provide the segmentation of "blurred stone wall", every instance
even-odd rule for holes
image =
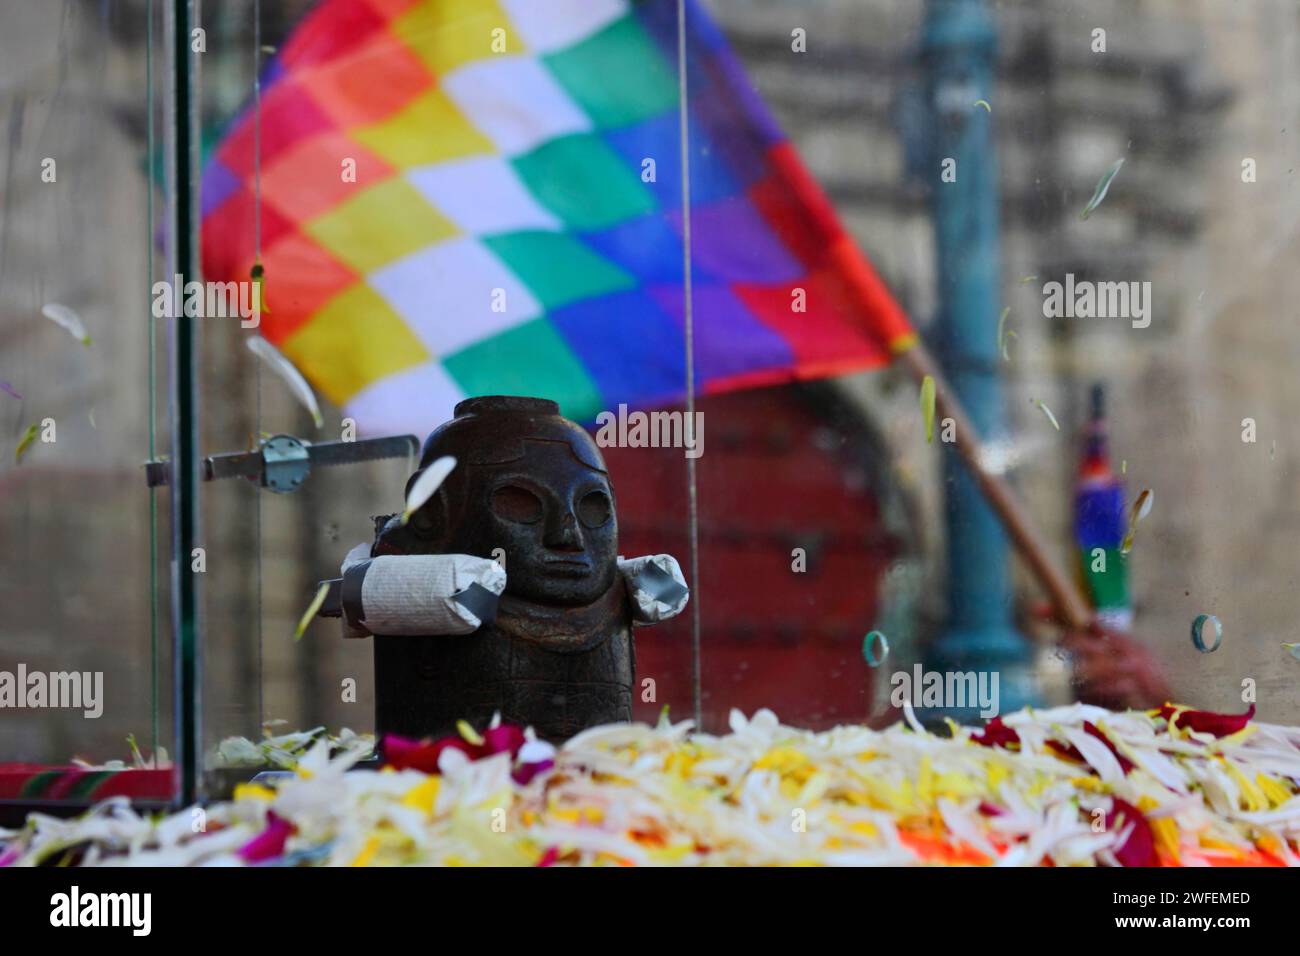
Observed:
[[[1296,101],[1300,94],[1300,5],[1292,1],[1003,2],[991,3],[998,27],[998,77],[990,100],[1002,190],[1004,301],[1016,334],[1005,369],[1007,410],[1018,465],[1011,474],[1063,561],[1070,560],[1071,485],[1090,381],[1109,385],[1115,463],[1126,461],[1130,495],[1148,486],[1156,499],[1131,558],[1140,636],[1161,660],[1178,696],[1205,707],[1239,708],[1242,678],[1257,681],[1263,717],[1300,721],[1296,666],[1277,644],[1296,639],[1297,440],[1295,418],[1300,330],[1294,310],[1300,203]],[[709,3],[732,37],[759,87],[878,269],[923,331],[936,310],[933,248],[925,191],[937,185],[938,170],[909,169],[922,2],[759,0]],[[943,527],[938,455],[924,443],[914,384],[893,371],[845,383],[894,446],[896,480],[922,503],[929,625],[942,620]],[[1123,319],[1044,319],[1042,284],[1070,273],[1098,281],[1151,281],[1154,307],[1150,328],[1136,329]],[[1216,613],[1226,630],[1222,648],[1210,656],[1194,651],[1188,633],[1198,613]],[[1105,168],[1122,155],[1126,161],[1102,206],[1085,222],[1078,217]],[[1057,434],[1030,401],[1036,397],[1052,408],[1063,429]],[[790,53],[790,31],[807,30],[807,54]],[[1256,419],[1259,441],[1243,445],[1241,419]],[[1257,182],[1242,183],[1244,157],[1256,160]],[[1092,30],[1106,29],[1107,51],[1092,52]],[[1020,568],[1022,594],[1038,593]]]

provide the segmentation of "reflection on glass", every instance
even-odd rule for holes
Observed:
[[[0,36],[0,113],[5,119],[4,195],[0,231],[0,425],[7,439],[0,475],[0,801],[83,802],[125,792],[155,802],[172,798],[171,771],[103,772],[164,762],[172,747],[168,580],[170,522],[166,489],[149,489],[142,463],[168,451],[165,326],[154,318],[149,289],[166,268],[162,254],[173,196],[163,178],[162,93],[166,70],[160,19],[139,2],[10,4]]]

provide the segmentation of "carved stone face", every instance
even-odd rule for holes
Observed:
[[[612,488],[594,440],[580,427],[560,416],[554,403],[535,399],[490,398],[470,399],[457,407],[457,417],[430,437],[422,457],[422,468],[444,453],[457,457],[458,464],[434,498],[411,518],[409,545],[394,544],[407,553],[462,553],[491,558],[499,548],[503,550],[508,595],[542,604],[564,606],[588,605],[605,594],[614,583],[617,573],[617,522]]]
[[[608,477],[577,460],[568,443],[544,440],[526,440],[524,458],[501,465],[470,466],[464,477],[471,485],[466,500],[470,511],[482,508],[487,520],[466,520],[460,536],[468,552],[490,556],[496,547],[504,550],[509,595],[551,605],[578,605],[592,603],[611,587],[617,570],[617,522]]]

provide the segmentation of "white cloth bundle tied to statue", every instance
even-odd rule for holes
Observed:
[[[386,555],[370,558],[370,546],[363,543],[353,548],[343,560],[342,623],[345,637],[363,638],[372,634],[402,636],[470,634],[495,617],[496,605],[506,586],[507,572],[498,561],[462,554],[415,555]],[[649,624],[671,619],[684,609],[690,593],[676,559],[666,554],[618,559],[618,568],[624,577],[635,623]]]

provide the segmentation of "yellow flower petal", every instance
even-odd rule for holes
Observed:
[[[243,799],[252,799],[269,801],[274,800],[277,795],[275,791],[262,785],[250,783],[243,783],[236,785],[232,798],[237,801]]]
[[[1256,784],[1274,809],[1289,801],[1292,795],[1289,789],[1280,781],[1261,772],[1256,775]]]
[[[403,797],[401,803],[405,806],[421,810],[428,815],[432,815],[440,788],[441,777],[431,775],[426,780],[409,790]]]
[[[349,865],[355,867],[363,867],[368,865],[379,849],[380,842],[377,837],[371,836],[361,850]]]

